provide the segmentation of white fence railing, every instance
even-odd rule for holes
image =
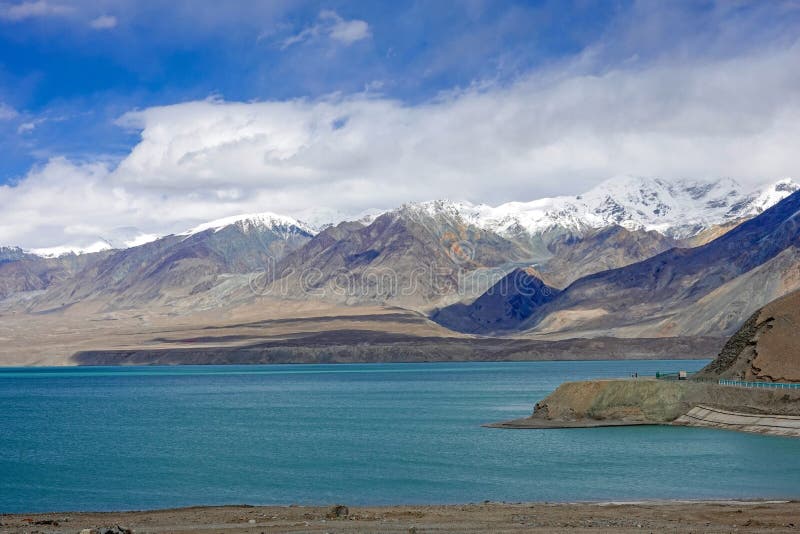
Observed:
[[[757,382],[741,381],[725,379],[719,379],[718,383],[721,385],[749,388],[770,389],[800,389],[800,383],[789,383],[767,382]]]

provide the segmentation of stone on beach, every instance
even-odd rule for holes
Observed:
[[[345,518],[349,516],[349,510],[347,506],[341,505],[334,505],[328,512],[326,515],[327,519]]]

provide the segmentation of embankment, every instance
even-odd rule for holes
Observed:
[[[701,405],[693,408],[672,422],[676,425],[709,427],[781,436],[800,437],[800,417],[795,416],[749,414],[719,409]]]

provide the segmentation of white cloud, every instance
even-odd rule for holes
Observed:
[[[92,28],[97,30],[112,29],[116,27],[118,22],[116,17],[108,15],[102,15],[90,21],[89,26]]]
[[[416,105],[363,95],[248,103],[207,100],[150,108],[125,114],[118,123],[141,132],[141,141],[115,166],[102,162],[77,163],[59,158],[31,171],[17,186],[0,186],[0,243],[45,248],[63,243],[90,245],[116,227],[135,227],[141,235],[181,231],[197,223],[239,213],[270,211],[303,217],[315,212],[355,213],[371,207],[386,208],[408,201],[447,198],[493,203],[580,192],[609,177],[624,174],[678,178],[732,177],[749,186],[787,176],[800,178],[800,95],[799,44],[730,59],[688,63],[665,62],[597,72],[584,58],[532,74],[506,86],[480,84]]]
[[[329,35],[331,39],[348,44],[371,37],[371,32],[369,26],[365,21],[356,19],[352,20],[345,20],[336,13],[332,11],[323,11],[319,18],[330,23]]]
[[[371,31],[367,22],[358,19],[346,20],[332,10],[324,10],[320,12],[316,23],[297,34],[285,39],[282,44],[283,49],[298,43],[315,39],[321,36],[326,37],[343,44],[348,45],[371,37]]]
[[[12,107],[0,101],[0,120],[8,120],[16,118],[18,116],[18,112]]]
[[[24,2],[16,4],[6,3],[0,3],[0,19],[12,21],[19,21],[31,18],[65,15],[71,13],[74,9],[70,6],[50,3],[44,0],[29,2]]]
[[[29,133],[35,130],[38,126],[46,121],[46,119],[42,118],[32,120],[20,123],[17,129],[17,134],[24,134]]]

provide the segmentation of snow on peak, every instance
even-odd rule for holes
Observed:
[[[754,194],[754,197],[748,205],[749,209],[748,215],[756,215],[776,204],[788,196],[800,189],[800,184],[796,183],[789,178],[785,178],[776,182]]]
[[[455,216],[459,216],[466,219],[473,219],[478,220],[483,210],[490,207],[482,205],[475,205],[466,201],[455,201],[444,199],[427,201],[404,204],[398,211],[401,211],[412,214],[422,214],[430,216],[436,216],[440,214],[445,214]]]
[[[164,236],[157,234],[152,234],[142,233],[135,236],[128,240],[124,241],[125,248],[131,248],[143,245],[154,241]]]
[[[339,211],[314,208],[302,213],[303,218],[314,220],[312,225],[294,218],[269,212],[232,216],[201,224],[178,235],[187,236],[210,230],[215,232],[234,224],[246,232],[255,229],[270,230],[287,239],[297,232],[316,235],[321,228],[346,220],[369,224],[384,213],[402,213],[413,216],[457,217],[470,224],[508,237],[541,235],[551,230],[571,232],[577,234],[615,224],[630,229],[654,230],[675,238],[688,238],[716,225],[729,223],[756,216],[800,189],[800,184],[785,178],[754,191],[742,192],[740,185],[731,179],[707,180],[680,179],[675,180],[625,175],[608,179],[581,195],[544,198],[527,202],[509,202],[495,207],[462,201],[440,200],[405,204],[394,210],[368,210],[351,217]],[[88,246],[62,246],[32,249],[31,253],[45,257],[97,252],[114,248],[138,246],[159,238],[157,234],[146,234],[134,228],[123,228],[114,239],[101,239]]]
[[[67,255],[72,254],[78,255],[91,253],[95,253],[113,249],[112,244],[104,240],[99,240],[87,246],[82,246],[66,245],[31,249],[27,251],[32,254],[46,258],[56,258]]]
[[[497,209],[508,208],[529,233],[545,230],[555,225],[578,231],[585,227],[598,228],[615,224],[631,229],[656,230],[663,234],[679,238],[690,237],[712,226],[731,222],[756,215],[798,189],[798,185],[788,179],[750,194],[743,193],[738,183],[728,178],[710,181],[685,179],[673,180],[627,176],[621,176],[603,182],[586,193],[573,197],[560,197],[523,204],[507,204]]]
[[[528,202],[511,202],[494,207],[481,204],[443,200],[408,204],[399,209],[409,212],[434,216],[438,214],[457,215],[473,225],[507,236],[523,234],[535,235],[556,229],[561,229],[580,234],[585,230],[617,225],[633,230],[653,230],[677,238],[691,237],[710,227],[757,215],[800,188],[797,184],[788,178],[746,195],[734,180],[726,178],[710,181],[685,179],[671,180],[623,175],[605,181],[581,195],[544,198]]]
[[[286,236],[298,230],[314,236],[317,232],[316,228],[290,217],[269,212],[263,212],[252,214],[243,214],[219,219],[201,224],[178,235],[183,235],[188,236],[210,230],[217,232],[228,226],[235,225],[246,232],[256,229],[268,229]]]
[[[310,227],[320,231],[326,228],[337,225],[342,222],[359,222],[365,225],[372,223],[375,219],[389,210],[373,208],[358,212],[335,209],[323,207],[313,207],[301,211],[296,215]]]

